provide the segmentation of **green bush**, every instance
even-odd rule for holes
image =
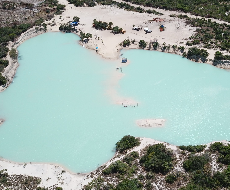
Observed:
[[[93,27],[98,30],[106,30],[108,26],[108,23],[107,22],[97,21],[95,18],[93,21]]]
[[[124,179],[122,182],[118,183],[117,188],[116,186],[115,190],[141,190],[143,186],[143,184],[136,179]]]
[[[112,28],[112,32],[115,34],[117,34],[122,33],[123,29],[118,27],[119,26],[116,26]]]
[[[70,32],[74,31],[74,29],[71,25],[67,23],[68,24],[62,24],[59,26],[59,30],[66,33],[70,33]]]
[[[150,172],[147,172],[146,177],[146,179],[150,179],[148,180],[153,179],[155,178],[155,177],[154,173]]]
[[[12,48],[10,52],[9,53],[10,57],[13,59],[17,59],[18,54],[17,53],[16,49]]]
[[[123,153],[129,149],[130,149],[136,146],[140,145],[140,139],[138,138],[132,137],[134,136],[126,135],[128,136],[124,136],[121,140],[116,143],[116,151],[121,152],[119,153]]]
[[[2,75],[0,72],[0,85],[5,85],[7,82],[6,78],[3,76]]]
[[[182,150],[188,150],[186,151],[197,153],[198,152],[202,152],[206,146],[207,145],[199,145],[191,146],[193,145],[185,146],[183,145],[178,147]]]
[[[200,49],[199,49],[195,47],[191,48],[189,48],[187,55],[188,57],[197,56],[201,56],[207,58],[209,54],[207,51],[208,50]]]
[[[138,158],[139,158],[139,153],[135,151],[132,152],[128,154],[128,155],[123,158],[123,161],[130,165],[131,163],[132,165],[132,162]]]
[[[125,39],[123,42],[123,47],[129,46],[131,43],[129,39]]]
[[[112,164],[101,172],[105,175],[106,175],[118,173],[122,175],[125,174],[128,168],[128,165],[120,161],[117,161],[113,163]]]
[[[216,142],[210,145],[210,150],[213,152],[218,152],[219,154],[218,159],[217,161],[223,164],[229,165],[230,163],[230,145],[222,145],[224,144],[220,142]]]
[[[203,169],[205,164],[207,164],[209,160],[208,159],[207,157],[203,155],[201,156],[199,156],[191,155],[188,159],[183,162],[183,168],[188,172],[190,172]]]
[[[36,190],[48,190],[48,188],[42,187],[37,187]]]
[[[221,52],[217,51],[216,50],[214,59],[217,60],[230,60],[230,56],[228,55],[223,55]]]
[[[80,18],[76,16],[74,16],[73,19],[74,22],[79,22],[80,20]]]
[[[224,147],[223,143],[219,142],[216,142],[210,145],[210,150],[213,152],[218,151],[216,152],[220,152]]]
[[[0,59],[0,65],[4,65],[2,66],[7,67],[9,65],[9,61],[8,60],[4,60]]]
[[[8,48],[2,45],[0,45],[0,58],[6,57],[9,50]]]
[[[7,177],[8,179],[8,172],[7,174],[6,170],[1,170],[0,173],[0,186],[1,184],[6,185],[8,180]]]
[[[146,48],[147,44],[144,40],[140,40],[139,43],[139,47],[143,49]]]
[[[166,149],[166,146],[162,144],[157,144],[148,147],[146,153],[142,156],[140,160],[140,164],[148,171],[165,174],[169,172],[173,167],[172,160],[173,162],[174,157],[172,153],[169,149]]]
[[[177,175],[175,174],[170,174],[166,176],[165,179],[166,183],[172,184],[173,183],[177,180]]]

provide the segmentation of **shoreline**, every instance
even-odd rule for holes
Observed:
[[[155,140],[150,138],[140,137],[141,144],[127,151],[127,154],[120,155],[117,151],[112,158],[100,166],[95,170],[91,172],[85,173],[75,173],[58,164],[50,163],[37,163],[29,162],[21,163],[10,161],[0,157],[0,171],[6,168],[8,175],[16,175],[31,176],[40,178],[41,182],[38,186],[47,188],[55,186],[61,187],[64,189],[80,190],[86,185],[99,176],[103,168],[107,167],[115,161],[120,160],[129,153],[133,151],[137,151],[139,152],[147,146],[161,143],[165,145],[166,147],[171,149],[177,156],[178,150],[178,146],[163,141]],[[221,142],[226,145],[230,143],[226,139],[221,141],[214,141],[201,145],[206,145],[207,147],[211,144],[215,142]]]
[[[168,44],[180,46],[181,43],[185,43],[189,37],[193,35],[196,28],[194,27],[186,26],[184,21],[169,17],[170,11],[161,10],[165,13],[164,15],[156,17],[166,20],[162,24],[172,27],[171,31],[166,30],[161,33],[158,30],[154,31],[150,34],[143,34],[143,30],[139,32],[132,30],[132,23],[128,26],[120,21],[121,26],[128,31],[124,34],[118,34],[114,35],[108,30],[103,31],[92,28],[92,21],[95,16],[94,12],[102,11],[106,13],[111,13],[107,18],[99,15],[99,20],[105,21],[109,20],[119,20],[115,17],[118,15],[119,19],[121,14],[122,14],[132,21],[136,19],[143,20],[144,22],[141,21],[140,25],[150,26],[150,28],[154,28],[158,27],[159,23],[147,23],[147,18],[157,16],[145,13],[140,13],[128,11],[114,7],[99,5],[93,8],[85,7],[76,7],[64,0],[59,0],[61,4],[66,4],[66,10],[61,15],[56,15],[50,20],[45,22],[47,25],[47,32],[41,26],[39,30],[34,26],[20,35],[16,42],[9,42],[8,47],[9,49],[16,48],[22,44],[25,41],[38,35],[48,32],[59,32],[59,26],[72,20],[70,17],[75,15],[75,11],[80,12],[83,16],[77,29],[86,33],[89,32],[93,35],[88,43],[84,43],[79,40],[78,44],[90,50],[95,51],[96,46],[100,47],[97,53],[104,59],[117,60],[120,58],[121,50],[141,49],[138,44],[138,40],[143,39],[149,44],[153,39],[157,39],[159,45],[158,49],[154,50],[147,47],[143,50],[155,51],[179,55],[180,57],[184,53],[179,50],[173,51],[171,47],[169,50],[162,50],[163,44],[166,40]],[[9,65],[7,66],[2,74],[7,78],[7,83],[5,87],[0,86],[0,92],[4,91],[13,81],[17,69],[19,65],[18,60],[13,60],[8,54],[6,58],[9,62]],[[215,50],[210,49],[206,49],[210,54],[206,62],[198,61],[200,63],[205,63],[214,66],[213,61]],[[119,45],[125,39],[135,40],[135,42],[128,47],[123,47]],[[229,61],[222,61],[224,62],[214,67],[224,69],[230,69]],[[176,30],[174,25],[180,23],[182,29]],[[91,9],[92,15],[87,14],[87,9]],[[119,12],[117,15],[110,15],[115,12]],[[79,36],[79,33],[73,32],[75,34]],[[185,52],[187,49],[191,47],[185,47]],[[174,32],[178,33],[180,34],[171,34]],[[165,12],[169,12],[166,16]],[[132,20],[133,14],[135,16]],[[194,60],[190,60],[192,61],[198,63]],[[98,36],[99,40],[96,39]]]

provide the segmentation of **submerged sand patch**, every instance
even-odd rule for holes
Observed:
[[[136,120],[136,124],[140,127],[163,127],[165,123],[166,120],[164,119],[139,119],[141,120]]]

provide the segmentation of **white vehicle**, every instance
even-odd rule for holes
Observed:
[[[144,31],[147,33],[151,33],[153,31],[147,28],[144,28]]]
[[[149,29],[144,32],[149,33],[153,32],[151,31],[153,30],[149,30]]]
[[[133,30],[137,30],[138,31],[142,28],[134,26],[132,29]]]

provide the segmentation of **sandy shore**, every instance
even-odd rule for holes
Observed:
[[[7,173],[10,175],[19,175],[32,176],[41,178],[41,183],[38,185],[41,187],[50,187],[54,186],[61,187],[66,190],[77,190],[82,189],[83,186],[89,182],[86,178],[86,174],[74,174],[62,167],[58,165],[51,164],[23,163],[17,163],[6,160],[2,158],[0,158],[0,170],[7,169]]]

